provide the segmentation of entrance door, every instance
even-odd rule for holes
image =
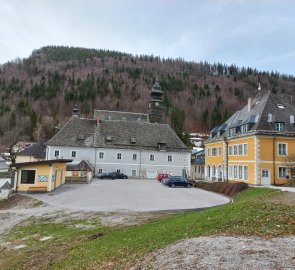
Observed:
[[[262,169],[261,172],[261,184],[264,185],[269,185],[271,184],[270,177],[270,171],[267,169]]]

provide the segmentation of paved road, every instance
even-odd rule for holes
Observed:
[[[68,184],[64,185],[53,193],[43,194],[34,194],[30,196],[41,200],[51,205],[65,208],[73,210],[100,211],[104,212],[115,211],[132,211],[136,212],[147,211],[176,210],[194,209],[210,207],[225,204],[230,201],[227,197],[195,188],[170,188],[163,185],[155,180],[100,180],[96,179],[90,184]]]

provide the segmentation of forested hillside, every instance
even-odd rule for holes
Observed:
[[[79,107],[81,115],[85,117],[92,117],[94,108],[101,109],[117,110],[148,113],[149,92],[156,78],[160,81],[164,95],[164,101],[166,120],[178,131],[195,132],[208,131],[215,125],[221,122],[246,103],[248,96],[253,96],[257,94],[258,82],[262,87],[262,92],[269,91],[279,94],[293,94],[295,87],[295,77],[291,76],[260,71],[246,67],[227,66],[220,63],[211,64],[206,63],[187,62],[181,59],[161,59],[160,57],[145,55],[136,56],[120,52],[79,48],[48,46],[34,51],[30,57],[9,62],[0,67],[0,123],[1,147],[7,146],[17,140],[30,140],[47,139],[51,137],[57,129],[65,123],[71,115],[72,109],[75,104]]]

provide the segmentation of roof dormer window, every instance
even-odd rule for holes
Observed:
[[[269,123],[273,121],[272,118],[272,114],[270,113],[269,112],[267,122]]]
[[[241,134],[247,133],[248,131],[248,124],[245,124],[241,126]]]
[[[85,139],[85,135],[83,134],[79,134],[78,136],[78,140],[84,140]]]
[[[166,143],[160,142],[159,144],[158,142],[158,147],[160,151],[165,151],[166,149]]]
[[[285,130],[285,123],[283,122],[277,122],[276,121],[275,126],[276,131],[280,132],[284,132]]]
[[[229,131],[229,137],[231,137],[235,135],[236,133],[236,127],[232,127],[234,128],[230,128]]]
[[[282,110],[285,109],[283,105],[281,104],[277,104],[277,107]]]
[[[106,141],[112,141],[112,136],[108,135],[106,137]]]

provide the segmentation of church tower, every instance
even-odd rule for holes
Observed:
[[[161,87],[158,81],[156,79],[156,81],[152,88],[150,92],[149,111],[149,119],[151,123],[163,123],[163,106],[162,97],[163,93],[161,89]]]

